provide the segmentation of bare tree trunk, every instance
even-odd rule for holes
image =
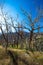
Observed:
[[[33,29],[30,33],[30,37],[29,46],[30,51],[32,48],[32,41],[33,33]]]

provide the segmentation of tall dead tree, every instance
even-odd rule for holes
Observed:
[[[7,17],[6,16],[7,16],[7,13],[6,14],[3,12],[3,8],[1,8],[1,14],[0,15],[3,18],[3,21],[2,22],[0,21],[0,23],[2,25],[2,27],[0,27],[2,34],[3,35],[4,39],[6,41],[6,44],[5,45],[6,45],[6,51],[7,51],[7,47],[8,47],[8,31],[9,31],[9,26],[7,21]],[[2,29],[2,28],[4,26],[5,27],[5,30]],[[3,22],[3,23],[2,23]]]
[[[11,23],[10,25],[14,28],[16,35],[16,37],[14,39],[16,38],[17,49],[18,47],[19,42],[19,38],[20,36],[22,40],[23,36],[23,29],[22,31],[23,27],[18,21],[17,23],[17,18],[13,20],[12,16],[11,18],[10,16],[11,20],[12,25]],[[16,20],[17,24],[15,27],[14,23],[15,24],[14,20],[15,22]]]
[[[38,30],[42,28],[43,28],[43,26],[38,26],[39,24],[39,20],[43,18],[43,11],[40,11],[37,16],[33,21],[31,16],[32,15],[28,13],[23,9],[21,8],[21,10],[22,10],[24,15],[27,17],[28,21],[29,24],[28,24],[25,22],[26,23],[28,27],[24,26],[24,28],[29,30],[30,34],[29,43],[29,49],[32,50],[32,45],[31,47],[32,43],[32,39],[34,35],[34,31]]]

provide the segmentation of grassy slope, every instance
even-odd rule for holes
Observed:
[[[33,53],[29,51],[26,52],[25,50],[15,49],[9,49],[13,51],[12,52],[14,55],[16,52],[16,56],[17,55],[19,59],[18,60],[19,65],[39,65],[43,65],[43,52],[41,52],[41,53],[36,51],[36,52]],[[28,64],[26,64],[26,63],[27,63]]]
[[[18,58],[16,58],[16,60],[18,63],[18,65],[43,65],[43,52],[39,53],[41,52],[35,52],[33,53],[29,51],[26,52],[25,50],[15,49],[10,48],[7,50],[11,50],[14,56],[16,55]],[[7,55],[2,47],[0,47],[0,65],[11,65],[10,62],[10,57]],[[12,62],[12,61],[11,60],[11,62]]]

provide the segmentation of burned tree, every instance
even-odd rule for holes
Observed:
[[[15,35],[16,34],[14,38],[15,42],[14,40],[14,45],[16,42],[17,48],[18,48],[20,37],[22,41],[23,37],[23,28],[22,24],[20,24],[17,20],[17,18],[13,20],[12,16],[11,18],[10,16],[11,20],[11,24],[9,24],[13,27],[14,31]],[[18,22],[17,23],[17,25],[14,25],[15,22],[14,21]]]
[[[24,10],[22,9],[20,9],[24,12],[23,13],[27,18],[28,19],[28,23],[25,24],[29,27],[24,26],[24,28],[29,30],[30,37],[29,40],[29,48],[31,51],[33,46],[32,41],[33,37],[36,30],[38,31],[39,29],[43,28],[43,26],[39,26],[40,22],[39,24],[39,20],[43,18],[43,11],[40,11],[37,16],[33,21],[31,15],[32,14],[30,14]]]
[[[3,37],[6,43],[5,46],[6,46],[6,51],[7,51],[7,47],[8,47],[8,32],[9,32],[8,16],[7,16],[7,13],[3,12],[3,7],[1,8],[1,13],[0,16],[4,19],[2,21],[0,21],[0,24],[1,26],[0,27]],[[3,28],[3,27],[5,27]],[[5,29],[4,29],[5,28]]]

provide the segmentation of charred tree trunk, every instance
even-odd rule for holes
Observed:
[[[6,42],[6,46],[5,49],[7,53],[8,41],[8,37],[7,40],[3,32],[2,28],[1,27],[2,34],[4,38],[4,39]]]
[[[31,51],[32,47],[31,46],[32,42],[33,32],[33,28],[30,33],[30,37],[29,44],[29,48]]]

